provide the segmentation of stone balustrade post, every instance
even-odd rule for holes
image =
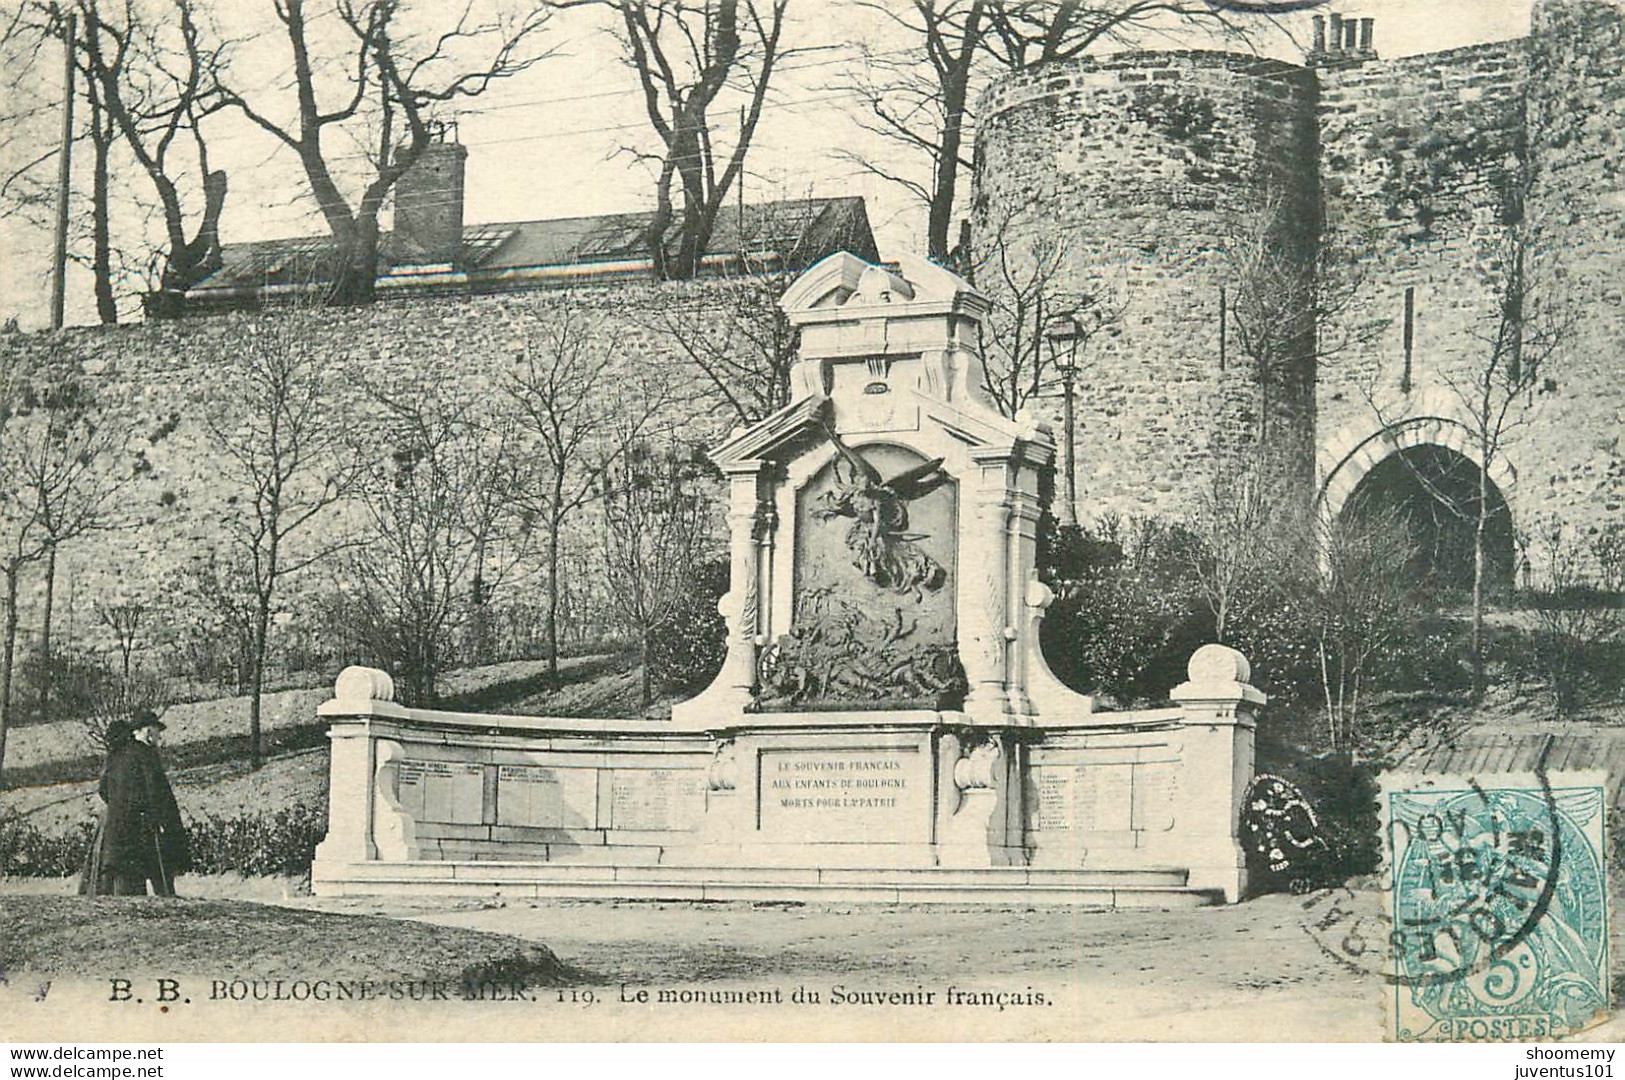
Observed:
[[[320,876],[323,863],[342,864],[377,860],[378,852],[373,836],[373,819],[376,739],[367,720],[374,715],[399,711],[393,704],[394,684],[386,671],[354,665],[343,670],[335,682],[334,698],[319,707],[319,714],[333,718],[330,730],[329,803],[326,835],[316,849],[314,875]]]
[[[1012,587],[1009,579],[1011,534],[1016,525],[1009,482],[1010,456],[1008,448],[994,447],[971,451],[975,469],[962,479],[961,524],[956,606],[960,656],[968,686],[963,711],[971,721],[984,724],[1006,724],[1010,707],[1007,692],[1010,676],[1011,618]]]
[[[1245,856],[1238,838],[1243,796],[1253,774],[1256,710],[1266,702],[1266,696],[1248,683],[1251,668],[1242,653],[1217,643],[1198,648],[1187,665],[1188,681],[1174,688],[1169,697],[1183,708],[1181,768],[1175,823],[1178,847],[1190,874],[1188,883],[1191,887],[1221,889],[1227,902],[1237,902],[1246,886]]]

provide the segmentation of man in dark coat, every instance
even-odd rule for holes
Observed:
[[[90,891],[98,895],[145,896],[149,880],[155,895],[174,896],[173,876],[189,868],[186,839],[177,804],[156,749],[159,734],[166,726],[150,711],[137,714],[125,730],[109,732],[107,761],[98,790],[106,805],[87,878],[95,884]]]

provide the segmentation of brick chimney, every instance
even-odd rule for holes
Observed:
[[[438,139],[428,145],[414,164],[398,180],[394,189],[394,224],[389,257],[395,265],[454,264],[459,263],[462,234],[465,166],[467,151],[460,143]]]
[[[1332,12],[1328,18],[1317,14],[1313,18],[1313,43],[1305,61],[1311,66],[1333,66],[1353,64],[1378,58],[1373,43],[1374,19],[1367,17],[1348,17]]]

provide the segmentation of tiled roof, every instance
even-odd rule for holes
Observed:
[[[639,213],[470,225],[463,226],[461,270],[476,284],[479,278],[541,268],[578,268],[587,275],[597,266],[647,260],[644,235],[653,213]],[[708,249],[713,256],[745,255],[791,269],[803,268],[836,251],[847,250],[873,262],[879,258],[862,197],[786,200],[724,209],[718,219]],[[206,299],[212,291],[314,283],[331,279],[335,250],[330,237],[318,236],[222,245],[222,267],[188,292],[191,299]],[[406,269],[390,265],[388,236],[380,240],[380,277]]]

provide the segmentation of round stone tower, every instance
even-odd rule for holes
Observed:
[[[1625,173],[1625,103],[1619,74],[1625,67],[1625,3],[1620,0],[1537,0],[1533,10],[1526,122],[1531,174],[1526,214],[1534,272],[1530,284],[1558,314],[1553,353],[1544,365],[1533,418],[1511,449],[1525,478],[1523,527],[1539,540],[1562,522],[1578,537],[1625,520],[1625,391],[1620,382],[1620,357],[1625,354],[1625,285],[1621,279],[1621,252],[1625,250],[1625,199],[1620,182]]]
[[[1259,448],[1287,490],[1312,498],[1314,326],[1308,298],[1319,226],[1314,73],[1302,66],[1217,52],[1160,52],[1052,64],[996,83],[981,101],[972,230],[976,286],[995,303],[988,364],[1009,363],[1012,343],[1049,335],[1027,361],[1064,362],[1077,338],[1073,431],[1078,520],[1087,521],[1105,511],[1183,516],[1212,492],[1227,463],[1251,462]],[[1065,438],[1061,381],[1052,376],[1026,403]],[[1079,311],[1073,330],[1065,314]]]

